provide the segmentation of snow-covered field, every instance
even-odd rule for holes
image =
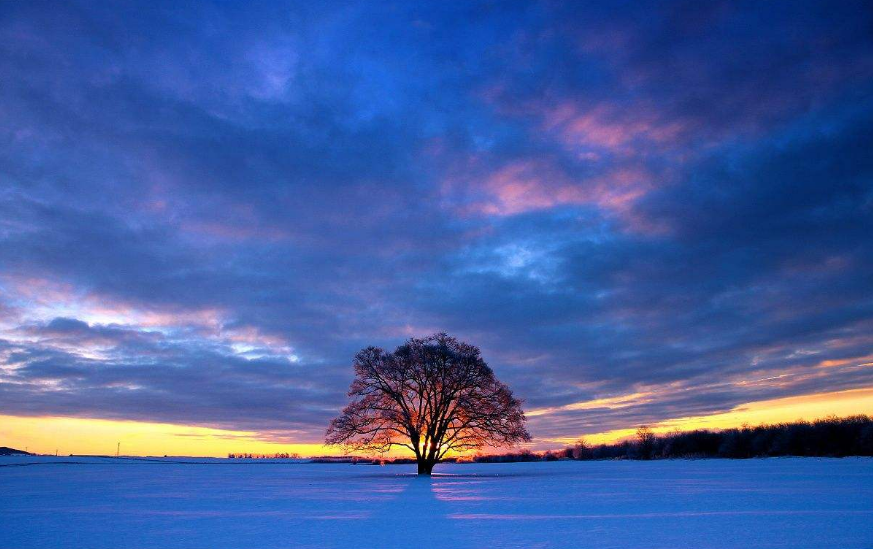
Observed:
[[[554,462],[550,463],[441,465],[432,479],[415,477],[412,466],[375,466],[327,464],[190,460],[186,463],[100,458],[56,458],[0,457],[0,548],[99,548],[390,547],[422,547],[749,548],[873,548],[873,459],[794,459],[627,462]]]

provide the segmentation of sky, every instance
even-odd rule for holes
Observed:
[[[550,448],[577,439],[612,440],[645,423],[661,430],[759,423],[873,411],[873,7],[864,1],[693,2],[186,2],[0,2],[0,444],[47,452],[122,453],[220,455],[234,451],[323,453],[323,430],[346,402],[354,352],[371,344],[391,349],[409,337],[444,331],[481,348],[485,360],[525,403],[534,448]]]

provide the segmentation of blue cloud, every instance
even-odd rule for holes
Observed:
[[[746,401],[873,385],[868,366],[873,320],[873,210],[873,69],[872,12],[864,2],[770,3],[617,2],[595,7],[558,3],[433,5],[345,3],[328,7],[302,3],[222,3],[188,8],[172,3],[8,3],[0,6],[0,121],[0,413],[140,419],[294,433],[295,440],[316,441],[345,395],[353,352],[366,345],[394,346],[409,336],[444,329],[481,346],[488,361],[532,407],[553,407],[650,388],[659,398],[621,410],[567,410],[535,424],[535,437],[562,436],[727,409]],[[780,383],[744,385],[740,381],[777,376]]]

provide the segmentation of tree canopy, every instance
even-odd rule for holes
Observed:
[[[443,333],[423,338],[412,338],[391,353],[376,347],[365,348],[356,355],[354,362],[355,378],[348,393],[352,400],[331,423],[326,432],[326,444],[347,446],[350,450],[385,452],[396,446],[408,449],[415,455],[419,474],[430,474],[434,465],[451,451],[460,452],[491,446],[507,446],[530,440],[520,400],[514,397],[511,390],[497,379],[492,370],[481,357],[477,347],[461,342]]]

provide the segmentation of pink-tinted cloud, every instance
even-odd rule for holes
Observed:
[[[680,139],[687,130],[687,124],[683,120],[666,118],[653,109],[630,105],[603,103],[587,108],[572,101],[566,101],[554,107],[543,109],[542,130],[556,137],[564,146],[585,158],[597,159],[599,154],[634,156],[647,154],[653,149],[666,149],[679,145]]]
[[[591,177],[573,178],[557,166],[545,160],[523,160],[509,163],[478,179],[469,179],[465,177],[450,178],[443,182],[442,191],[448,205],[467,215],[508,216],[566,206],[590,206],[618,219],[628,230],[651,232],[657,228],[634,215],[632,205],[654,187],[653,175],[641,167],[616,167]]]

